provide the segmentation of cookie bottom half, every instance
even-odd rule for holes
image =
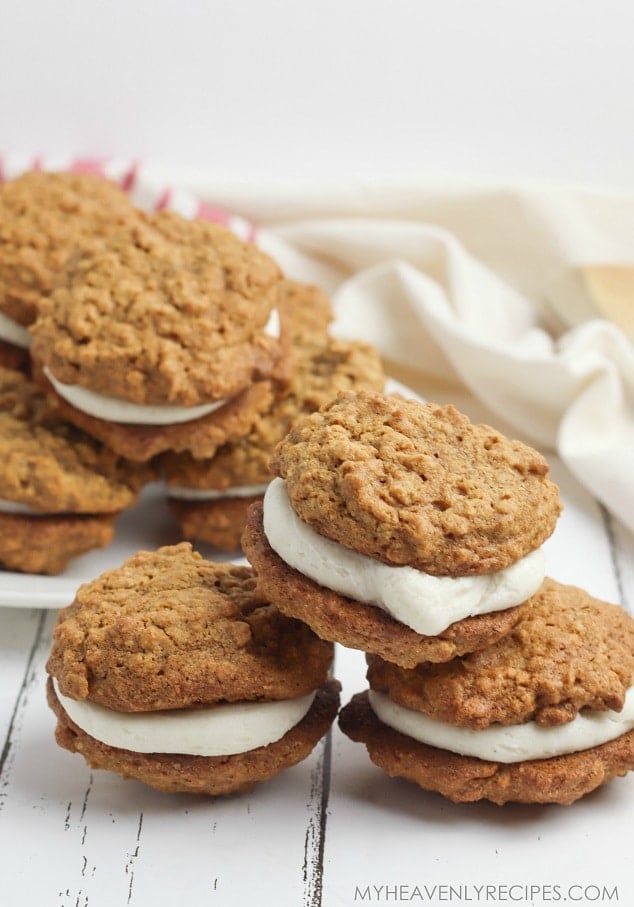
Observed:
[[[248,791],[257,783],[267,779],[305,759],[328,730],[336,717],[339,706],[339,684],[336,680],[325,681],[318,690],[310,710],[301,721],[278,741],[246,752],[232,755],[210,757],[175,754],[143,754],[109,746],[88,735],[70,720],[56,696],[51,677],[47,684],[47,701],[57,717],[56,740],[61,747],[83,756],[92,768],[117,772],[125,778],[138,780],[160,791],[224,795]]]
[[[416,784],[425,790],[438,792],[454,802],[471,802],[485,799],[500,805],[510,802],[529,804],[553,804],[568,805],[618,776],[622,776],[634,768],[634,731],[630,731],[610,742],[582,751],[550,758],[507,764],[463,756],[418,742],[382,723],[373,712],[366,692],[354,696],[340,713],[339,723],[342,730],[352,741],[365,743],[371,760],[391,777],[400,777]]]
[[[114,534],[114,524],[117,514],[32,516],[0,513],[0,565],[6,569],[29,573],[53,575],[63,572],[71,559],[94,549],[105,547],[112,541]]]
[[[380,608],[354,601],[321,586],[287,565],[271,548],[263,530],[261,504],[255,504],[250,509],[242,542],[244,552],[256,571],[262,593],[284,613],[308,624],[322,639],[338,642],[347,647],[375,654],[404,668],[412,668],[422,662],[444,663],[454,658],[490,645],[510,632],[522,615],[524,604],[503,610],[457,621],[436,637],[424,636],[394,619]]]
[[[240,439],[247,434],[258,415],[269,407],[272,399],[271,383],[267,381],[256,382],[217,410],[206,416],[187,422],[169,425],[144,425],[105,421],[85,413],[71,405],[56,394],[37,366],[36,372],[38,383],[45,388],[54,401],[57,410],[62,417],[103,443],[120,455],[135,462],[146,462],[155,456],[169,450],[177,452],[187,451],[199,458],[212,457],[224,443]]]

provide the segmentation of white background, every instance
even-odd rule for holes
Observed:
[[[202,169],[229,180],[258,181],[401,177],[441,172],[498,180],[560,181],[631,190],[634,186],[634,54],[634,5],[628,0],[437,0],[262,0],[54,0],[23,0],[3,3],[0,25],[0,151],[97,154],[142,158],[174,167]]]

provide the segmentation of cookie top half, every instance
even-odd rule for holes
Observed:
[[[301,696],[315,690],[327,677],[333,654],[333,646],[318,639],[305,625],[285,617],[257,594],[255,574],[248,568],[206,561],[186,543],[139,553],[119,567],[80,587],[73,604],[60,613],[47,670],[57,679],[62,693],[74,699],[87,699],[115,710],[128,712],[178,708],[221,702],[278,700]]]
[[[118,511],[135,503],[140,488],[150,477],[149,469],[132,464],[80,430],[64,422],[49,404],[45,395],[38,391],[24,373],[0,367],[0,499],[47,513],[108,513]]]
[[[277,265],[268,256],[221,226],[200,220],[190,220],[165,211],[122,230],[83,252],[67,270],[64,284],[42,303],[40,316],[33,329],[32,353],[62,384],[79,385],[97,393],[139,404],[193,406],[237,395],[253,381],[270,375],[280,355],[280,343],[264,330],[275,303],[282,276]]]
[[[41,298],[52,292],[70,259],[80,246],[139,216],[125,192],[113,182],[90,174],[63,172],[57,173],[33,171],[0,185],[0,311],[22,325],[29,325],[36,316]]]
[[[343,393],[319,411],[299,420],[276,449],[271,462],[272,471],[285,479],[289,496],[295,513],[317,532],[349,548],[392,565],[408,565],[434,575],[460,576],[500,571],[540,546],[551,535],[561,508],[557,486],[548,479],[549,467],[543,456],[525,444],[507,438],[487,425],[476,425],[450,405],[424,404],[401,396],[362,391]]]
[[[621,710],[628,690],[634,683],[634,620],[622,607],[598,600],[580,588],[561,584],[547,578],[540,589],[525,605],[519,621],[509,634],[489,647],[442,665],[422,664],[411,670],[402,669],[375,656],[369,657],[368,679],[372,688],[386,693],[398,704],[447,723],[479,730],[494,724],[515,725],[533,720],[544,727],[563,725],[574,719],[581,710]]]

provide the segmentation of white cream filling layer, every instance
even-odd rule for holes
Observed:
[[[67,385],[57,380],[48,367],[44,367],[44,372],[58,394],[72,406],[88,415],[106,421],[128,424],[147,425],[164,425],[181,424],[201,418],[215,412],[227,403],[229,399],[222,399],[211,403],[194,406],[162,405],[152,405],[138,404],[119,398],[103,395],[77,385]],[[273,337],[278,338],[280,333],[280,323],[278,310],[273,310],[263,331]]]
[[[168,406],[136,404],[123,399],[102,395],[80,386],[63,384],[55,378],[49,368],[45,367],[44,372],[58,394],[75,408],[89,415],[102,420],[126,424],[161,425],[180,424],[206,416],[225,405],[227,400],[222,400],[211,403],[188,407],[172,405]]]
[[[25,503],[18,502],[5,499],[0,499],[0,513],[32,516],[37,515],[43,515],[47,512],[40,510],[38,510]]]
[[[436,636],[452,624],[467,617],[498,611],[520,604],[536,592],[544,579],[545,563],[541,549],[532,552],[516,563],[496,573],[455,578],[432,576],[408,566],[391,566],[348,549],[336,542],[321,536],[298,518],[291,506],[284,481],[278,477],[269,484],[264,500],[264,531],[270,545],[285,563],[322,586],[354,600],[382,608],[396,620],[423,635]]]
[[[56,679],[53,679],[55,692],[63,708],[72,721],[86,733],[106,745],[141,753],[170,753],[203,756],[220,756],[242,753],[277,741],[302,720],[311,708],[315,696],[314,692],[296,699],[266,702],[224,703],[210,707],[167,710],[154,712],[128,713],[117,712],[95,703],[71,699],[61,694]]]
[[[279,313],[278,309],[272,309],[269,317],[262,331],[275,339],[279,339],[281,335],[281,325]]]
[[[258,484],[230,487],[223,490],[209,489],[196,489],[183,486],[174,485],[168,486],[168,493],[169,497],[187,501],[202,502],[230,498],[238,499],[264,495],[269,483]]]
[[[32,338],[30,333],[27,328],[0,312],[0,339],[25,349],[30,347]]]
[[[371,690],[368,695],[371,708],[381,722],[419,742],[458,754],[495,762],[512,763],[535,759],[543,759],[580,751],[609,742],[634,728],[634,686],[627,693],[622,711],[589,711],[578,714],[570,723],[554,727],[543,727],[533,721],[512,726],[494,725],[480,731],[453,726],[392,702],[387,695]]]

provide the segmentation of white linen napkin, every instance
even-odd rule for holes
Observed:
[[[577,478],[634,531],[634,347],[620,328],[604,319],[594,319],[560,333],[546,329],[543,304],[524,295],[476,259],[452,234],[433,225],[403,221],[341,218],[304,221],[276,227],[274,233],[292,248],[335,267],[342,277],[333,294],[339,332],[348,337],[363,337],[376,345],[389,362],[401,364],[417,377],[416,390],[429,397],[427,385],[462,385],[520,436],[544,451],[556,450]],[[264,246],[268,237],[259,233]]]

